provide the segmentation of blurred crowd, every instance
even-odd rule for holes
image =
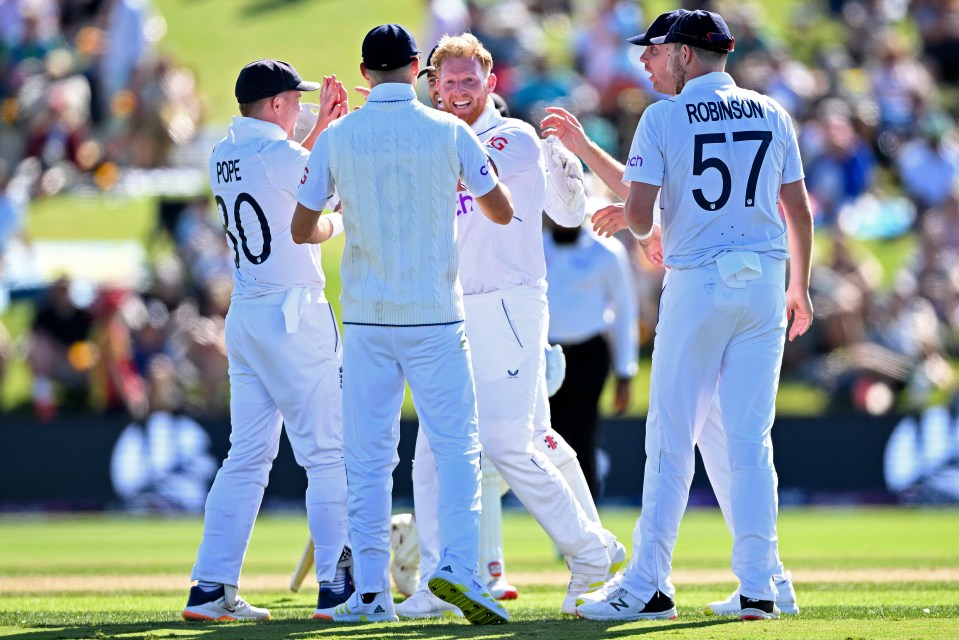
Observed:
[[[739,84],[776,97],[794,118],[817,223],[817,260],[812,281],[816,320],[812,334],[788,346],[782,376],[814,383],[831,398],[831,409],[879,413],[924,404],[933,390],[954,388],[952,361],[959,353],[959,0],[827,0],[794,3],[785,33],[773,35],[764,13],[774,10],[765,3],[684,0],[682,8],[719,10],[737,39],[728,69]],[[29,199],[84,180],[106,185],[118,166],[159,166],[172,146],[191,139],[203,115],[193,75],[155,52],[165,26],[147,0],[0,0],[0,263],[6,238],[17,232]],[[223,321],[229,303],[231,259],[215,209],[206,197],[162,205],[157,219],[175,249],[157,260],[145,291],[101,291],[79,303],[67,278],[54,283],[39,300],[28,339],[14,348],[0,324],[0,382],[4,362],[19,352],[32,369],[34,409],[44,418],[70,402],[143,415],[149,412],[151,388],[176,379],[177,407],[208,418],[228,411]],[[429,17],[419,45],[427,51],[443,34],[471,30],[493,54],[498,88],[513,114],[537,126],[547,105],[564,106],[578,117],[591,138],[618,160],[624,158],[643,109],[663,96],[654,92],[639,60],[642,49],[626,42],[657,17],[636,0],[426,0]],[[641,339],[648,349],[655,324],[662,276],[625,237],[636,277]],[[893,239],[915,237],[915,251],[898,273],[885,273],[875,257],[855,252],[851,239]],[[613,199],[597,180],[587,177],[591,210]]]
[[[683,0],[680,8],[715,10],[725,17],[737,41],[727,69],[740,85],[772,96],[785,106],[795,121],[817,224],[817,262],[812,280],[816,318],[813,334],[787,347],[783,376],[813,383],[828,394],[832,409],[884,413],[898,407],[922,407],[933,390],[953,391],[952,358],[959,354],[959,243],[959,141],[956,124],[959,113],[959,3],[955,0],[844,0],[793,4],[785,32],[774,36],[764,14],[775,9],[766,3]],[[648,104],[665,97],[654,92],[639,60],[642,49],[625,42],[655,19],[640,1],[606,0],[588,5],[567,0],[508,0],[500,2],[430,0],[430,40],[447,31],[471,30],[492,51],[500,92],[516,116],[538,125],[546,106],[562,105],[577,116],[590,136],[617,160],[626,156],[637,121]],[[632,248],[640,306],[641,337],[648,346],[655,326],[662,273],[646,264],[642,252]],[[874,257],[852,251],[849,239],[897,239],[907,234],[917,239],[915,251],[900,272],[887,275]],[[594,180],[589,191],[596,208],[613,197]]]

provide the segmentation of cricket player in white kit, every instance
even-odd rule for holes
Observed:
[[[624,199],[628,196],[629,187],[622,180],[625,166],[614,160],[586,136],[576,117],[560,108],[548,108],[549,115],[542,121],[543,135],[556,136],[582,159],[618,195]],[[713,398],[708,415],[696,435],[696,442],[719,506],[730,531],[735,531],[730,508],[730,466],[725,431],[717,392]],[[631,43],[645,48],[641,57],[655,91],[668,95],[675,95],[675,84],[666,72],[667,44],[653,44],[652,39],[665,36],[676,20],[688,12],[684,10],[676,10],[659,15],[644,33],[627,39]],[[790,573],[779,559],[775,582],[778,593],[776,604],[784,614],[799,614],[799,609]],[[596,212],[592,218],[597,232],[607,236],[627,227],[622,204],[606,207]],[[639,243],[651,263],[663,267],[659,215],[654,215],[653,235]],[[707,604],[704,611],[717,615],[740,615],[740,594],[738,586],[728,598]]]
[[[295,194],[310,152],[291,138],[299,111],[300,91],[317,91],[321,84],[302,81],[291,65],[277,60],[258,60],[242,68],[235,87],[242,117],[234,117],[227,136],[216,145],[210,160],[211,187],[234,258],[233,294],[225,325],[231,392],[231,448],[207,495],[203,536],[191,578],[200,582],[192,589],[182,617],[195,620],[269,620],[269,610],[253,607],[237,596],[241,567],[278,445],[284,423],[298,463],[307,471],[306,510],[314,546],[317,581],[332,581],[346,541],[346,477],[343,460],[340,373],[341,343],[332,310],[324,295],[325,280],[318,246],[296,246],[291,236],[291,221],[296,203]],[[319,119],[304,142],[309,147],[327,123],[345,112],[345,90],[329,77],[323,83]],[[347,582],[335,602],[343,601],[353,589]]]
[[[412,86],[420,66],[415,41],[404,27],[392,24],[373,28],[363,41],[361,71],[371,87],[366,105],[341,119],[318,137],[303,178],[294,219],[294,239],[320,243],[330,235],[316,224],[320,213],[336,189],[343,204],[346,238],[343,257],[344,381],[344,450],[347,468],[350,533],[354,553],[356,593],[344,604],[314,613],[315,618],[347,622],[396,620],[389,584],[389,535],[392,471],[398,461],[399,419],[405,379],[409,380],[423,432],[428,434],[439,481],[439,534],[443,556],[428,584],[433,594],[459,608],[473,624],[507,622],[509,614],[476,579],[480,478],[475,396],[469,349],[463,326],[464,310],[458,268],[455,209],[460,181],[475,191],[478,208],[495,224],[507,225],[514,216],[508,190],[498,180],[476,135],[458,119],[419,104]]]
[[[631,185],[625,211],[631,230],[645,241],[651,236],[654,203],[662,185],[663,256],[668,271],[654,351],[646,445],[647,455],[642,512],[635,532],[634,554],[620,585],[601,600],[578,605],[576,614],[591,620],[663,619],[676,616],[670,577],[672,553],[692,477],[695,434],[708,413],[717,382],[731,470],[729,499],[734,529],[732,568],[740,581],[742,619],[778,618],[774,578],[778,565],[776,476],[772,459],[771,433],[783,344],[789,315],[793,318],[789,339],[802,335],[813,321],[808,291],[812,222],[792,121],[776,102],[756,92],[740,89],[723,70],[734,41],[720,15],[697,10],[678,18],[666,36],[652,39],[653,44],[668,44],[668,71],[676,83],[676,98],[650,105],[637,128],[624,178]],[[783,293],[787,259],[791,260],[788,287]],[[785,214],[785,225],[777,210],[781,201]]]
[[[469,124],[483,142],[501,180],[510,187],[516,211],[513,221],[505,227],[493,225],[476,213],[472,191],[461,190],[455,207],[460,255],[460,277],[465,293],[466,332],[471,344],[479,415],[479,432],[484,454],[565,555],[573,573],[562,612],[574,614],[576,597],[605,582],[611,561],[605,531],[588,517],[554,464],[534,444],[535,425],[548,426],[548,406],[545,373],[545,353],[548,318],[541,220],[546,190],[546,177],[541,144],[533,128],[521,121],[500,116],[488,94],[496,88],[491,56],[471,34],[443,38],[432,55],[432,63],[439,70],[439,90],[445,109]],[[420,576],[430,575],[439,555],[435,543],[436,499],[429,490],[437,485],[428,478],[437,470],[430,458],[431,435],[424,430],[418,437],[414,469],[414,495],[421,552]],[[422,588],[397,609],[402,616],[421,617],[443,613],[442,607]]]

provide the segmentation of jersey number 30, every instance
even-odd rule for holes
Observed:
[[[240,260],[239,249],[252,264],[258,265],[266,261],[271,253],[271,234],[267,219],[262,209],[255,199],[249,193],[241,192],[236,198],[233,209],[233,216],[236,228],[240,238],[240,243],[230,229],[228,209],[224,200],[219,194],[215,196],[216,204],[222,215],[224,230],[232,245],[234,253],[234,262],[236,267],[240,268]],[[262,248],[259,255],[254,255],[250,250],[241,219],[241,208],[243,204],[247,204],[255,214],[262,233]]]
[[[694,150],[693,175],[699,176],[708,169],[716,169],[722,177],[722,188],[719,198],[714,201],[707,200],[701,189],[695,188],[692,192],[695,200],[701,208],[713,211],[721,209],[725,206],[730,196],[732,179],[728,165],[717,157],[703,157],[704,145],[726,143],[726,133],[694,135]],[[755,205],[755,195],[760,171],[767,151],[772,139],[772,131],[737,131],[732,133],[733,142],[756,141],[760,143],[753,160],[747,183],[744,203],[747,208]]]

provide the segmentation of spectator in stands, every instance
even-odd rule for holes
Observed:
[[[816,202],[822,215],[822,222],[831,225],[842,206],[853,201],[867,191],[872,184],[875,159],[871,149],[853,128],[849,107],[840,102],[827,102],[813,122],[806,125],[800,136],[807,184],[811,198]]]
[[[956,140],[952,123],[947,115],[941,114],[930,114],[922,119],[919,126],[920,135],[906,143],[901,149],[896,159],[896,167],[907,195],[914,201],[920,214],[931,208],[937,207],[945,203],[952,193],[954,184],[959,180],[959,145]]]
[[[87,376],[95,358],[95,352],[90,342],[93,315],[85,309],[78,308],[70,297],[71,280],[62,276],[49,287],[45,300],[38,309],[32,325],[28,350],[28,358],[33,380],[33,401],[35,410],[40,420],[51,420],[56,413],[58,402],[55,385],[60,384],[70,404],[86,404],[89,383]]]

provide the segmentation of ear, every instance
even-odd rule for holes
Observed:
[[[497,83],[497,77],[494,73],[490,73],[488,80],[488,88],[490,92],[494,91]]]
[[[369,86],[372,87],[372,85],[365,65],[362,61],[359,65],[359,69],[362,76],[366,81]]]

